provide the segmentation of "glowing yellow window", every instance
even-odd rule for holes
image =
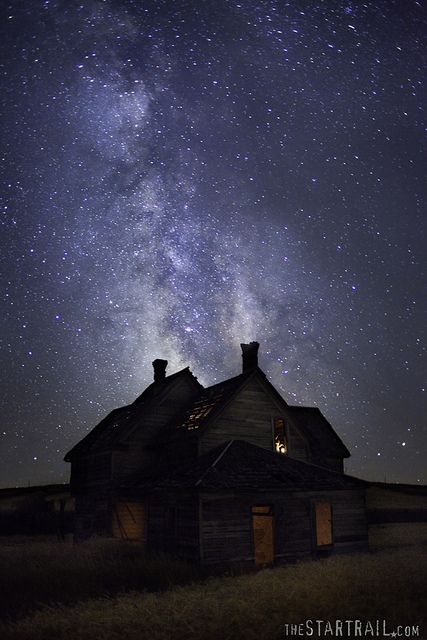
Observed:
[[[281,418],[275,418],[274,423],[274,443],[275,451],[284,455],[288,454],[288,446],[286,438],[285,427],[285,421]]]

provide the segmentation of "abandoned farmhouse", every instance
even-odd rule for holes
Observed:
[[[368,539],[365,503],[365,482],[344,474],[344,459],[350,456],[349,451],[318,408],[289,406],[258,366],[258,343],[241,344],[243,368],[239,375],[207,388],[202,386],[188,367],[167,376],[167,360],[153,360],[154,380],[132,404],[113,410],[65,456],[65,460],[71,463],[71,490],[75,498],[75,539],[80,540],[93,536],[114,536],[138,541],[150,551],[164,552],[204,564],[269,564],[307,556],[366,549]]]

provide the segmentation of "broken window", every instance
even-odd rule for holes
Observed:
[[[195,402],[190,411],[188,411],[181,426],[190,430],[199,428],[200,424],[213,409],[222,397],[222,389],[204,396],[199,400]]]
[[[274,447],[276,452],[286,455],[288,452],[288,446],[286,437],[285,422],[282,418],[275,418],[274,423]]]

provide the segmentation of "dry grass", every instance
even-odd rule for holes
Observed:
[[[202,584],[177,587],[162,593],[134,593],[83,602],[75,606],[59,606],[46,608],[21,621],[0,629],[0,639],[5,640],[44,640],[50,638],[57,640],[209,640],[273,640],[284,638],[283,625],[311,619],[386,619],[389,624],[420,624],[420,637],[427,637],[427,615],[423,598],[427,588],[427,549],[421,547],[367,554],[331,557],[317,562],[307,561],[294,565],[243,576],[211,579]]]
[[[375,525],[369,527],[369,543],[370,549],[375,550],[398,548],[408,547],[416,545],[424,545],[427,549],[427,523],[387,523]]]
[[[427,509],[427,495],[423,494],[409,494],[402,491],[398,491],[388,488],[373,486],[366,490],[366,503],[367,509]]]
[[[427,638],[427,618],[423,595],[427,589],[427,524],[379,524],[369,530],[372,553],[331,557],[321,561],[308,560],[298,564],[243,576],[214,578],[201,582],[202,572],[193,566],[163,557],[155,558],[143,555],[138,545],[99,540],[74,547],[48,540],[36,542],[25,539],[3,540],[0,545],[0,606],[4,613],[14,616],[16,621],[0,625],[0,640],[122,640],[223,640],[273,640],[284,638],[283,627],[284,623],[298,623],[308,619],[386,619],[389,624],[419,624],[421,638]]]
[[[109,596],[128,590],[162,590],[178,584],[187,584],[201,577],[200,569],[187,563],[161,556],[151,557],[141,553],[140,545],[112,540],[96,540],[76,546],[69,544],[61,544],[48,538],[41,541],[36,541],[26,538],[11,538],[0,541],[0,618],[10,617],[16,618],[44,604],[67,604],[101,596]]]

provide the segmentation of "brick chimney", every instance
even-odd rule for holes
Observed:
[[[259,343],[255,341],[248,344],[241,344],[242,354],[242,371],[245,372],[257,367],[258,365],[258,355]]]
[[[169,361],[160,359],[155,359],[152,363],[154,371],[154,381],[157,382],[164,380],[166,376],[166,369]]]

